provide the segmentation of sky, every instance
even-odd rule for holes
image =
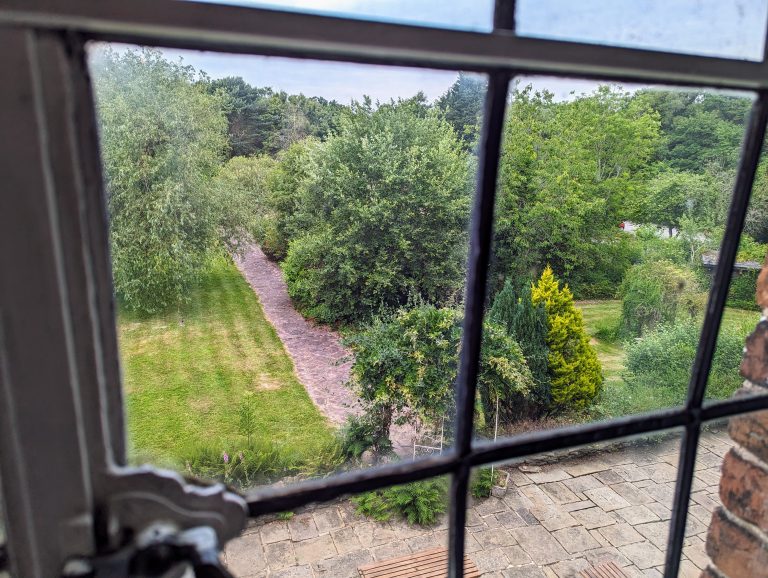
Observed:
[[[521,35],[621,45],[741,59],[759,60],[762,56],[768,12],[768,0],[518,0],[517,29]],[[346,104],[365,95],[379,101],[410,97],[420,90],[432,101],[447,90],[457,77],[455,72],[238,55],[169,50],[162,50],[170,58],[178,58],[213,77],[241,76],[253,86],[268,86],[291,93],[320,96]],[[493,0],[204,0],[210,3],[231,4],[313,12],[482,31],[491,30]],[[536,78],[523,81],[554,92],[557,99],[568,99],[571,92],[578,94],[592,91],[597,84],[586,80]]]

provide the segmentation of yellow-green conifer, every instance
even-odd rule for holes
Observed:
[[[538,282],[533,286],[531,296],[534,304],[543,303],[546,309],[548,326],[547,344],[549,348],[548,362],[551,379],[552,404],[559,409],[577,409],[586,407],[600,392],[603,382],[601,367],[595,351],[589,343],[589,338],[585,330],[581,313],[574,305],[573,295],[567,285],[561,287],[551,268],[547,266]]]

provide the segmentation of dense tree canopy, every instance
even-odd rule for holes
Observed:
[[[317,149],[309,166],[309,175],[301,187],[301,200],[296,217],[303,223],[301,233],[291,240],[284,266],[289,293],[299,307],[306,315],[325,322],[362,322],[383,309],[404,305],[409,299],[419,298],[431,303],[445,303],[461,294],[470,194],[470,163],[451,127],[417,98],[374,106],[368,101],[354,105],[349,113],[342,116],[338,134],[330,137]]]
[[[211,180],[217,172],[227,147],[227,126],[222,97],[205,91],[198,83],[194,69],[164,60],[159,52],[150,50],[103,51],[94,63],[94,76],[107,190],[114,282],[117,295],[128,307],[151,312],[173,305],[186,297],[189,286],[206,263],[210,251],[244,233],[230,217],[229,206],[210,191]]]
[[[646,185],[648,163],[657,146],[660,136],[658,114],[626,93],[604,86],[591,95],[583,95],[566,102],[554,102],[552,93],[534,92],[530,86],[514,91],[507,116],[500,170],[492,286],[498,289],[506,276],[517,277],[539,272],[549,262],[556,273],[570,279],[593,266],[596,250],[609,251],[620,222],[625,219],[632,200]]]
[[[443,111],[446,119],[453,127],[457,135],[459,135],[467,149],[472,148],[478,136],[480,127],[485,93],[487,84],[481,77],[460,73],[458,78],[452,86],[435,103],[438,108]]]
[[[277,92],[267,87],[253,87],[240,77],[226,77],[208,82],[208,90],[213,93],[222,93],[228,97],[228,117],[229,137],[232,156],[240,156],[266,153],[273,154],[308,136],[324,138],[333,132],[337,126],[338,116],[344,107],[336,102],[319,97],[307,97],[301,94],[289,95],[283,91]]]

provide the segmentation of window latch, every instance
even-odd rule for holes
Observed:
[[[180,578],[190,576],[197,578],[234,578],[224,567],[219,559],[220,545],[215,531],[210,527],[202,526],[179,531],[170,525],[159,523],[143,531],[133,542],[115,552],[88,558],[71,559],[65,566],[61,578]]]
[[[247,520],[247,507],[244,499],[221,484],[204,485],[186,480],[176,473],[148,467],[135,468],[120,468],[112,471],[106,483],[108,497],[102,507],[98,508],[95,518],[97,542],[95,555],[78,557],[68,560],[62,572],[62,578],[177,578],[194,576],[198,578],[233,578],[219,560],[221,549],[227,541],[239,535]]]

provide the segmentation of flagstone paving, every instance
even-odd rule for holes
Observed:
[[[680,440],[668,439],[658,442],[634,445],[581,458],[568,458],[552,464],[525,468],[527,474],[512,466],[507,492],[472,504],[467,516],[466,551],[487,578],[563,578],[575,576],[590,565],[613,559],[631,578],[660,578],[663,574],[664,554],[671,512]],[[290,520],[257,521],[225,548],[225,563],[239,578],[355,578],[359,566],[447,544],[447,522],[444,517],[434,528],[413,527],[401,521],[376,522],[356,514],[349,500],[333,504],[313,506],[296,513]],[[722,458],[733,444],[723,431],[712,431],[701,436],[679,578],[697,578],[708,562],[704,546],[711,512],[719,503],[718,488]]]

